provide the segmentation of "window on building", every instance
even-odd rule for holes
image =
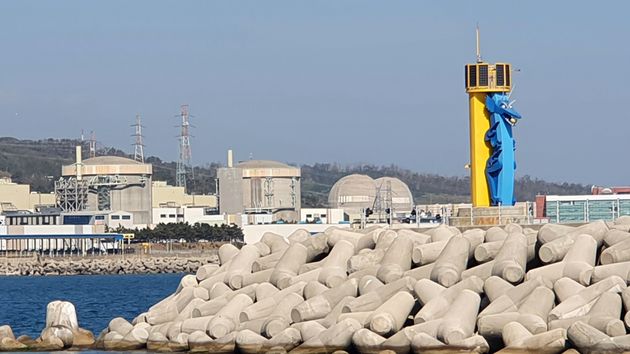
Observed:
[[[179,218],[183,218],[184,216],[184,214],[177,214],[178,219]]]
[[[105,218],[105,216],[103,215],[96,215],[95,218],[95,220],[104,220]]]
[[[113,220],[119,220],[120,218],[120,216],[118,215],[112,215],[111,218]]]
[[[174,214],[169,214],[169,218],[174,218],[177,216]]]
[[[160,214],[160,218],[165,218],[168,216],[165,214]]]
[[[131,220],[131,216],[129,215],[123,215],[122,218],[124,220]]]

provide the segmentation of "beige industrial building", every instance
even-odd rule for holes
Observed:
[[[329,194],[328,201],[330,207],[341,209],[345,212],[345,221],[351,221],[360,219],[365,209],[369,208],[375,213],[375,217],[379,214],[383,214],[386,209],[393,210],[394,215],[401,215],[410,213],[413,208],[413,197],[407,185],[399,179],[391,177],[382,177],[375,180],[366,175],[356,174],[341,177],[333,186]]]
[[[152,208],[175,207],[182,207],[184,206],[199,207],[218,208],[218,204],[216,195],[193,195],[185,193],[185,190],[183,186],[174,186],[168,185],[166,181],[154,181],[152,185]]]
[[[55,184],[55,194],[57,198],[57,205],[63,213],[92,212],[114,212],[123,211],[131,213],[134,224],[152,224],[152,165],[117,156],[100,156],[82,160],[80,147],[78,147],[76,164],[62,166],[62,176]]]
[[[55,206],[55,195],[51,193],[47,193],[31,192],[30,185],[20,184],[12,182],[11,178],[7,176],[0,177],[0,212],[8,212],[22,210],[35,211],[36,208],[40,206]]]
[[[296,222],[300,220],[300,184],[301,172],[300,168],[291,166],[280,162],[264,160],[249,160],[233,165],[231,161],[231,151],[228,156],[228,166],[224,168],[219,168],[217,172],[219,191],[219,210],[221,214],[234,215],[238,214],[255,215],[259,214],[271,215],[272,221]]]

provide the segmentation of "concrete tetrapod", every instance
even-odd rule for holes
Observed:
[[[244,294],[239,294],[232,299],[220,310],[216,314],[212,320],[208,323],[208,334],[214,338],[220,338],[235,330],[239,324],[239,316],[242,310],[253,303],[252,299],[248,296]]]
[[[320,233],[313,236],[308,237],[307,239],[301,242],[307,249],[307,255],[306,262],[312,262],[316,258],[322,254],[328,253],[329,249],[328,242],[328,236],[324,233]]]
[[[400,330],[404,324],[415,303],[414,297],[408,292],[404,291],[400,291],[393,296],[376,309],[374,311],[370,319],[369,324],[370,330],[382,336],[387,336]]]
[[[353,334],[352,338],[352,342],[354,346],[360,354],[376,354],[383,350],[382,344],[387,339],[365,328],[361,328]]]
[[[630,335],[626,335],[615,337],[611,337],[584,322],[578,321],[570,326],[568,332],[568,337],[575,346],[579,349],[580,353],[588,354],[589,353],[618,353],[630,350]]]
[[[621,293],[622,301],[626,312],[623,318],[625,323],[627,327],[630,327],[630,289],[626,287]]]
[[[233,289],[237,289],[242,282],[242,275],[251,274],[253,262],[260,257],[260,250],[256,246],[250,245],[246,245],[241,248],[239,253],[233,258],[231,263],[226,272],[225,282]]]
[[[530,333],[524,326],[517,322],[512,322],[505,325],[502,334],[503,341],[505,344],[506,351],[510,349],[531,350],[536,350],[537,352],[552,353],[559,353],[563,351],[566,345],[566,341],[567,333],[565,329],[560,328],[536,334]]]
[[[381,262],[381,265],[376,275],[378,279],[385,283],[389,283],[399,279],[402,277],[404,272],[411,269],[413,244],[412,240],[408,237],[404,236],[400,236],[395,239],[387,250]]]
[[[235,246],[229,243],[226,243],[219,247],[218,253],[220,264],[220,265],[224,265],[228,262],[240,252],[240,250]]]
[[[384,284],[374,276],[368,275],[366,275],[360,279],[358,285],[358,289],[359,295],[364,295],[381,287],[385,285]]]
[[[425,234],[431,236],[431,242],[436,242],[450,239],[453,236],[461,234],[461,232],[456,228],[450,227],[444,224],[440,224],[440,225],[434,228],[430,229],[424,231]]]
[[[353,319],[346,319],[321,332],[316,336],[305,341],[299,346],[291,351],[290,353],[300,353],[304,352],[313,353],[332,353],[336,350],[342,350],[348,348],[352,342],[352,335],[363,326],[357,321]]]
[[[568,277],[578,282],[583,285],[587,285],[591,283],[591,278],[594,273],[594,267],[597,253],[597,241],[592,237],[586,234],[582,234],[574,237],[568,252],[564,253],[562,262],[550,264],[527,271],[526,279],[538,277],[543,277],[553,282],[563,277]],[[543,258],[546,251],[541,248],[538,254]]]
[[[405,277],[377,288],[373,291],[369,292],[354,299],[349,302],[343,307],[342,312],[363,312],[375,310],[377,308],[392,296],[400,291],[406,291],[411,292],[415,283],[414,279],[409,277]]]
[[[564,236],[568,233],[576,229],[574,226],[564,225],[563,224],[547,223],[542,226],[538,231],[537,236],[539,243],[544,244],[550,242],[556,239]]]
[[[291,312],[291,317],[294,322],[301,322],[325,317],[341,299],[347,296],[355,297],[357,293],[358,280],[354,279],[349,279],[343,283],[301,303],[294,307]]]
[[[353,273],[367,268],[375,265],[379,265],[383,258],[386,252],[386,249],[382,248],[380,249],[373,249],[375,250],[367,249],[361,250],[359,253],[353,256],[348,260],[347,267],[349,273]]]
[[[329,228],[324,232],[328,237],[328,243],[329,247],[334,247],[339,241],[344,240],[352,244],[355,252],[357,252],[363,249],[370,249],[374,248],[375,242],[371,234],[366,234],[335,228]]]
[[[625,335],[626,333],[624,322],[620,320],[622,308],[621,297],[617,294],[613,292],[603,292],[586,315],[567,318],[563,319],[553,320],[549,322],[550,329],[560,328],[567,329],[575,322],[581,321],[590,325],[612,337],[617,336]]]
[[[549,312],[548,320],[550,321],[586,315],[591,309],[595,303],[595,300],[605,292],[619,293],[626,289],[626,281],[616,276],[611,276],[582,290],[566,299],[560,303],[553,309]]]
[[[553,286],[541,278],[537,278],[529,280],[505,290],[501,283],[494,281],[492,277],[487,279],[484,285],[484,292],[487,294],[496,294],[496,291],[492,288],[497,286],[506,291],[499,296],[493,299],[486,308],[480,312],[479,317],[506,312],[516,312],[522,303],[532,292],[532,291],[540,286],[551,288]]]
[[[252,272],[254,273],[269,269],[273,269],[280,259],[284,253],[285,250],[270,254],[266,256],[258,258],[253,262],[252,267]]]
[[[486,279],[493,275],[498,276],[510,282],[515,283],[520,282],[523,278],[525,274],[528,257],[528,251],[529,247],[527,239],[525,235],[521,233],[511,233],[506,237],[501,246],[494,259],[488,262],[469,269],[462,272],[462,277],[465,278],[475,275],[482,279]]]
[[[444,240],[422,244],[415,244],[412,254],[412,260],[414,264],[425,265],[435,262],[448,243],[450,238]],[[478,229],[474,229],[465,231],[461,236],[465,238],[470,242],[469,257],[474,256],[474,250],[484,242],[485,231]]]
[[[417,312],[414,318],[414,323],[417,324],[440,318],[446,313],[456,298],[462,290],[467,289],[479,294],[483,291],[484,282],[479,278],[474,276],[463,280],[449,288],[445,288],[434,282],[427,279],[419,280],[414,286],[414,291],[423,307]]]
[[[604,265],[607,264],[622,262],[630,261],[630,238],[626,239],[626,240],[616,243],[602,251],[600,258],[600,263]],[[630,233],[627,233],[629,237]]]
[[[306,283],[300,282],[275,293],[269,297],[258,300],[258,296],[256,302],[246,307],[240,312],[239,317],[240,322],[245,322],[269,316],[274,310],[284,299],[284,298],[290,294],[295,293],[302,297],[304,287],[306,286]]]
[[[284,285],[288,285],[292,277],[295,277],[298,273],[300,266],[306,263],[308,254],[308,248],[301,243],[294,243],[287,248],[275,267],[270,278],[270,282],[277,287],[280,288]]]
[[[607,247],[610,247],[627,240],[630,239],[630,232],[613,229],[609,229],[604,236],[604,242]]]
[[[450,308],[441,319],[441,324],[438,331],[438,338],[447,344],[450,344],[461,341],[473,335],[481,299],[478,293],[464,288],[452,303]]]
[[[333,287],[340,284],[347,279],[347,266],[349,258],[353,256],[355,251],[355,246],[350,242],[344,239],[342,239],[335,243],[327,257],[324,260],[321,266],[321,270],[319,273],[319,281],[329,287]]]
[[[269,338],[273,337],[285,329],[289,327],[292,322],[291,315],[291,311],[295,306],[304,301],[304,300],[298,293],[291,293],[284,297],[282,301],[277,305],[269,316],[265,320],[262,325],[262,334]]]
[[[516,322],[526,328],[530,333],[536,334],[544,332],[548,330],[547,321],[548,314],[553,307],[555,297],[552,290],[543,286],[539,286],[531,292],[519,306],[517,311],[504,312],[486,315],[479,315],[477,323],[479,334],[489,337],[500,337],[505,326],[509,323]]]
[[[281,235],[270,232],[265,232],[261,238],[261,242],[265,244],[269,247],[271,254],[283,253],[289,246],[289,244],[285,238]]]
[[[459,351],[467,353],[487,353],[490,348],[485,338],[479,335],[474,335],[463,340],[454,342],[448,345],[425,333],[418,333],[413,338],[411,342],[412,353],[417,354],[444,353],[459,352]]]
[[[427,243],[431,241],[431,236],[423,233],[414,231],[407,229],[398,229],[400,230],[396,230],[397,235],[400,236],[406,236],[413,240],[414,248],[419,245]]]
[[[542,245],[539,251],[539,256],[542,261],[546,263],[556,262],[564,258],[567,253],[576,241],[578,237],[585,234],[591,236],[596,242],[598,246],[602,244],[604,237],[608,230],[605,222],[600,220],[579,227],[570,231],[563,236],[555,239]]]
[[[436,261],[431,273],[431,280],[435,281],[441,285],[446,287],[450,287],[460,281],[461,277],[461,273],[465,270],[467,265],[470,251],[470,241],[461,236],[456,236],[451,238],[446,246]]]

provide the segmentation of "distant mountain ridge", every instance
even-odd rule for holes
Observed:
[[[368,175],[373,178],[388,176],[399,178],[408,185],[417,204],[452,202],[469,202],[469,178],[416,172],[393,165],[387,166],[379,166],[368,164],[348,165],[321,163],[311,165],[301,165],[302,173],[302,203],[303,207],[326,206],[328,194],[333,184],[343,176],[355,173]],[[0,173],[10,174],[14,181],[19,183],[30,184],[34,191],[49,192],[53,191],[53,181],[59,178],[62,165],[73,163],[75,146],[82,144],[85,158],[89,149],[88,142],[77,139],[60,139],[22,140],[10,137],[0,137]],[[516,200],[533,200],[536,194],[586,194],[590,192],[590,186],[574,183],[559,183],[549,182],[528,176],[524,176],[516,180]],[[194,167],[194,180],[189,180],[190,192],[197,194],[205,194],[214,193],[215,187],[216,169],[222,166],[219,162]],[[176,162],[166,162],[157,157],[146,157],[146,162],[153,164],[154,180],[164,180],[171,184],[175,183]],[[132,157],[123,151],[113,148],[100,148],[96,154]]]

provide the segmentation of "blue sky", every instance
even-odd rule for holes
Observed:
[[[630,184],[630,122],[626,104],[630,101],[630,33],[630,2],[508,1],[241,1],[0,1],[0,135],[23,138],[78,137],[82,130],[95,132],[100,143],[131,151],[132,125],[137,112],[144,117],[146,152],[172,161],[177,155],[177,115],[180,104],[189,104],[193,120],[193,163],[224,161],[227,148],[234,148],[237,159],[257,158],[299,163],[323,162],[393,164],[416,171],[465,176],[464,166],[468,161],[468,129],[467,96],[463,87],[463,64],[474,61],[474,27],[480,23],[482,54],[487,61],[507,61],[522,71],[514,74],[516,108],[524,117],[516,127],[518,175],[526,174],[551,180],[613,185]]]

